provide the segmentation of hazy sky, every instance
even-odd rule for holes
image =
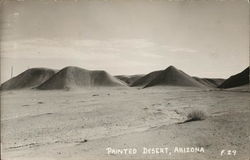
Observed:
[[[1,44],[1,68],[2,82],[10,78],[10,68],[14,65],[14,76],[28,68],[35,67],[46,67],[60,69],[66,66],[77,66],[89,69],[100,69],[105,70],[114,75],[119,74],[127,74],[148,73],[155,70],[164,69],[170,65],[173,65],[187,73],[194,76],[207,77],[221,77],[226,78],[231,75],[239,72],[249,66],[249,3],[245,0],[35,0],[0,0],[1,6],[0,22]]]

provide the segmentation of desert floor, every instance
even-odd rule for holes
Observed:
[[[77,91],[41,91],[31,90],[7,91],[1,93],[1,117],[2,159],[7,160],[80,160],[103,159],[170,159],[201,160],[230,159],[249,160],[250,156],[250,92],[217,91],[175,87],[155,87],[144,89],[123,87],[125,88],[108,88],[92,89]],[[201,110],[207,115],[206,119],[202,121],[196,121],[180,124],[177,122],[182,122],[186,120],[187,114],[194,110]],[[106,147],[119,148],[138,148],[138,153],[134,155],[107,154]],[[142,154],[143,147],[168,147],[172,154],[166,154],[148,155]],[[173,153],[174,147],[204,147],[206,153]],[[221,156],[221,150],[237,150],[236,155],[225,155]]]

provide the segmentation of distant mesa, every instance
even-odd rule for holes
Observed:
[[[223,89],[230,88],[244,86],[250,85],[249,84],[249,67],[247,68],[243,71],[237,74],[230,77],[223,82],[218,88],[225,88]]]
[[[249,67],[240,73],[232,76],[226,80],[223,79],[205,78],[192,77],[182,71],[178,69],[173,66],[170,66],[164,70],[155,71],[145,75],[134,75],[128,76],[122,75],[116,76],[112,76],[105,71],[101,70],[88,70],[78,67],[70,66],[64,68],[59,71],[51,69],[45,68],[35,68],[29,69],[25,71],[13,78],[3,83],[0,87],[1,90],[28,89],[33,88],[41,90],[67,89],[86,88],[103,87],[128,86],[134,87],[136,86],[146,88],[146,87],[161,86],[187,86],[194,87],[211,88],[209,87],[215,88],[217,87],[222,89],[235,88],[235,90],[249,90]]]
[[[145,88],[147,87],[156,86],[168,85],[175,86],[184,86],[201,87],[205,87],[204,85],[200,83],[196,80],[187,74],[182,71],[177,69],[173,66],[169,66],[168,68],[164,70],[156,71],[150,73],[142,77],[133,83],[131,86],[141,86]]]
[[[106,87],[121,86],[125,86],[127,85],[123,82],[104,71],[92,71],[84,69],[77,67],[69,66],[71,67],[66,67],[61,70],[45,82],[37,87],[37,89],[45,90],[60,89],[67,89],[83,87]]]
[[[139,74],[137,75],[120,75],[114,76],[117,78],[129,85],[130,85],[140,78],[144,76],[143,74]]]
[[[217,78],[205,78],[193,77],[193,78],[202,84],[208,87],[216,88],[220,85],[225,81],[225,79]]]
[[[18,75],[3,83],[0,87],[1,90],[6,90],[21,89],[37,87],[38,86],[46,81],[58,71],[56,70],[45,68],[32,68],[25,71]]]
[[[162,71],[162,70],[160,71],[155,71],[148,74],[140,78],[131,84],[130,86],[134,87],[135,86],[146,86],[148,84],[157,77],[159,76]]]

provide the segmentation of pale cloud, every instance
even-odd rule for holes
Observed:
[[[187,48],[173,48],[168,51],[173,52],[177,52],[190,53],[195,53],[199,51],[193,49]]]
[[[44,58],[42,57],[51,58],[61,57],[64,58],[82,58],[88,56],[95,55],[104,56],[113,55],[113,56],[125,54],[139,54],[137,53],[148,55],[152,51],[160,47],[159,45],[149,41],[142,39],[135,39],[121,40],[117,39],[113,40],[107,40],[103,41],[99,40],[59,40],[37,39],[33,39],[31,40],[24,40],[10,41],[2,42],[2,57],[16,58],[18,57],[29,58],[27,57],[38,58]]]
[[[12,14],[16,17],[20,15],[20,13],[18,12],[16,12]]]
[[[78,40],[38,39],[33,39],[29,40],[25,40],[9,41],[2,42],[1,46],[2,52],[1,57],[14,58],[32,58],[43,59],[56,58],[84,60],[88,60],[94,62],[100,60],[105,60],[109,61],[118,60],[127,60],[132,61],[135,63],[142,63],[142,61],[146,61],[159,60],[167,56],[173,56],[173,54],[191,53],[196,53],[197,51],[192,49],[186,48],[181,48],[165,45],[160,44],[149,41],[145,39],[120,39],[98,40]]]

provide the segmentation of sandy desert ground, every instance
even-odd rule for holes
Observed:
[[[142,89],[134,87],[113,87],[105,88],[68,91],[43,91],[31,90],[5,91],[1,93],[2,160],[80,160],[103,159],[180,159],[200,160],[231,159],[248,160],[250,157],[250,92],[239,92],[199,89],[188,87],[153,87]],[[182,122],[186,120],[187,114],[194,110],[201,110],[207,115],[206,119],[202,121],[196,121],[180,124],[177,122]],[[138,148],[138,153],[134,155],[107,154],[107,147],[118,148]],[[151,148],[154,147],[168,147],[172,154],[142,154],[143,147]],[[204,147],[206,153],[174,153],[174,147]],[[237,154],[234,156],[225,155],[221,156],[221,150],[236,150]]]

